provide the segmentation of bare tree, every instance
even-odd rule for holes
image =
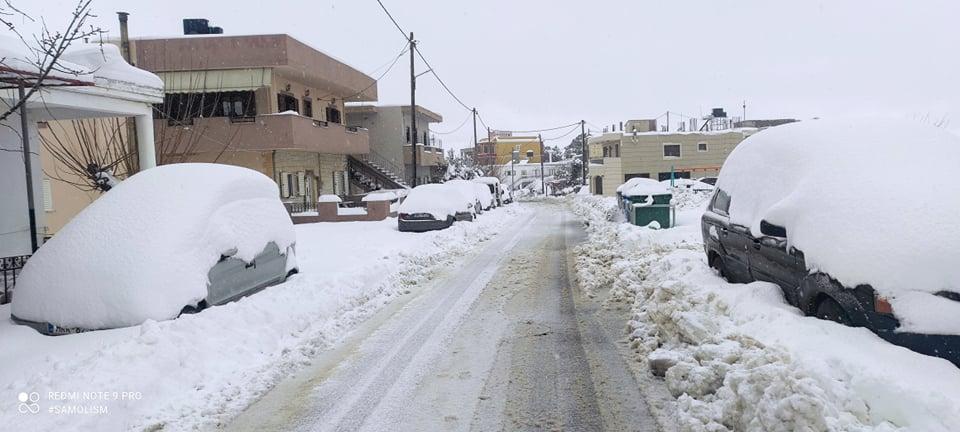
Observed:
[[[41,17],[39,32],[25,35],[14,22],[16,18],[32,22],[38,22],[27,14],[13,5],[10,0],[4,0],[0,7],[0,23],[24,45],[26,55],[22,58],[0,58],[0,71],[3,75],[3,81],[7,83],[16,83],[25,87],[25,97],[19,99],[13,104],[3,101],[6,106],[0,113],[0,123],[15,112],[43,87],[56,85],[51,78],[58,78],[56,82],[63,82],[64,77],[77,77],[90,72],[74,69],[61,61],[61,57],[73,43],[96,37],[102,42],[103,30],[88,24],[88,20],[95,17],[90,8],[91,0],[80,0],[72,12],[72,18],[63,30],[51,30]]]
[[[136,168],[130,162],[134,159],[125,136],[126,118],[99,118],[48,123],[47,132],[40,135],[44,148],[57,162],[52,170],[45,170],[46,176],[71,185],[83,191],[108,191],[119,181],[136,172]]]

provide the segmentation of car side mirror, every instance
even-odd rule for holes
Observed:
[[[785,238],[787,237],[787,235],[785,227],[773,224],[763,219],[760,224],[760,230],[763,235],[772,237]]]
[[[236,255],[238,251],[237,248],[232,248],[222,253],[220,257],[219,262],[225,261],[227,259]]]

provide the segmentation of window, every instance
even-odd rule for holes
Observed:
[[[43,204],[45,212],[50,212],[54,211],[52,193],[51,180],[45,177],[42,181],[42,186]]]
[[[528,159],[532,159],[534,156],[534,151],[532,150],[528,150],[526,153],[527,160]]]
[[[406,143],[410,143],[411,141],[411,129],[408,125],[406,128]]]
[[[664,159],[678,159],[682,157],[681,152],[681,144],[663,144],[663,153]]]
[[[673,172],[660,172],[658,175],[658,180],[662,181],[671,180],[671,174],[674,179],[690,179],[691,175],[689,171],[684,172],[680,171],[675,171]]]
[[[707,143],[703,142],[699,143],[698,144],[698,152],[706,152],[708,151],[708,147]]]
[[[154,114],[156,118],[165,118],[186,123],[186,120],[201,117],[254,117],[256,113],[255,95],[253,91],[233,91],[231,92],[187,93],[169,93],[165,95],[163,103],[155,105],[156,110]]]
[[[715,212],[724,215],[728,215],[731,198],[724,190],[718,189],[713,198],[711,205],[711,209]]]
[[[428,134],[429,133],[425,132],[423,134],[423,143],[424,145],[428,145]]]
[[[312,102],[312,100],[308,98],[304,98],[303,103],[303,115],[307,117],[313,117]]]
[[[278,93],[278,112],[294,111],[299,113],[299,103],[298,99],[291,95],[280,93]]]
[[[342,123],[341,118],[341,114],[339,110],[335,107],[327,107],[325,111],[326,113],[326,121],[339,124]]]

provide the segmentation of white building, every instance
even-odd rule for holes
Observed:
[[[157,76],[129,65],[121,56],[118,48],[113,45],[82,45],[70,48],[58,63],[60,70],[68,70],[72,73],[53,72],[42,82],[42,86],[28,98],[25,107],[26,126],[24,130],[19,109],[1,122],[0,133],[0,181],[4,192],[0,197],[0,258],[32,254],[32,243],[42,244],[44,223],[44,177],[39,156],[41,143],[38,132],[38,122],[99,117],[134,117],[137,130],[138,154],[141,170],[156,165],[152,112],[152,104],[163,102],[163,83]],[[33,57],[20,40],[2,37],[0,43],[0,97],[8,109],[19,102],[22,85],[26,95],[36,82],[39,68],[26,60]],[[23,148],[24,132],[29,145],[33,203],[37,236],[31,240],[26,172]]]
[[[518,190],[526,188],[535,182],[538,186],[541,178],[541,164],[528,162],[528,160],[524,159],[515,164],[503,164],[498,168],[500,181],[503,185],[509,189]],[[546,162],[542,164],[543,175],[547,183],[562,168],[570,164],[569,160],[565,161],[551,162]]]

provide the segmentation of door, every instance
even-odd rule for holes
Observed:
[[[752,246],[752,237],[748,228],[744,226],[732,223],[725,227],[720,227],[720,242],[727,254],[725,258],[725,263],[728,272],[733,280],[730,282],[750,282],[754,280],[750,272],[750,249]]]
[[[780,287],[789,303],[796,306],[799,299],[799,287],[801,279],[806,272],[801,253],[792,247],[788,247],[786,238],[766,237],[754,239],[750,254],[750,266],[753,279],[774,283]]]

